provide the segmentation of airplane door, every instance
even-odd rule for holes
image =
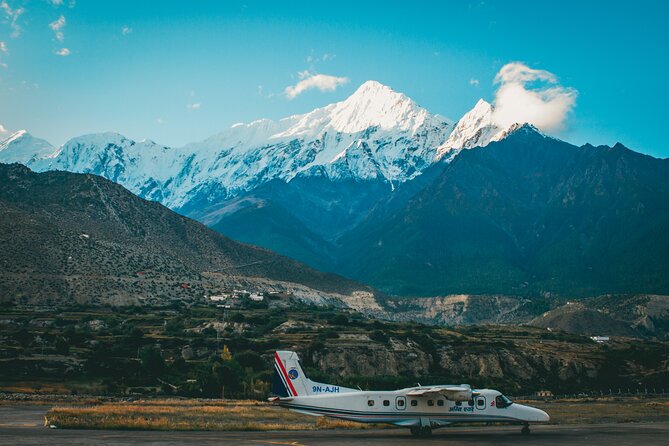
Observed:
[[[484,410],[486,407],[486,398],[483,396],[480,396],[476,397],[475,403],[477,410]]]
[[[406,406],[406,398],[404,397],[397,397],[396,400],[396,409],[399,410],[405,410]]]

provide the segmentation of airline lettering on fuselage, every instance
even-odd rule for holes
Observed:
[[[338,393],[341,391],[340,390],[339,386],[312,386],[312,392],[315,393]]]
[[[457,406],[453,406],[449,408],[449,412],[472,412],[474,411],[474,407],[469,406],[467,407]]]

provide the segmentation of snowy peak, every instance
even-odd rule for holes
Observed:
[[[423,126],[428,125],[433,126],[450,125],[450,122],[439,116],[431,114],[403,94],[396,92],[389,87],[375,81],[366,81],[352,95],[343,101],[319,108],[305,114],[293,116],[282,120],[274,125],[278,130],[276,134],[272,135],[274,139],[317,136],[326,132],[354,135],[372,129],[388,132],[397,131],[415,133]]]
[[[470,112],[468,112],[458,121],[448,139],[444,144],[437,149],[437,158],[451,158],[457,154],[459,150],[485,146],[491,142],[497,140],[502,137],[503,129],[496,124],[493,119],[494,106],[481,98]]]
[[[330,113],[331,119],[330,126],[341,133],[356,133],[372,127],[378,127],[383,130],[397,129],[414,131],[423,124],[430,115],[426,110],[420,107],[407,97],[376,81],[368,81],[363,84],[347,99],[334,105]]]
[[[25,130],[19,130],[11,135],[6,139],[0,142],[0,162],[5,163],[13,163],[17,162],[22,163],[33,160],[45,158],[53,155],[56,150],[51,144],[44,140],[33,136]]]

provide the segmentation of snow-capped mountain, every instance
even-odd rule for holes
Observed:
[[[189,163],[181,150],[162,146],[150,140],[134,141],[116,133],[107,132],[82,136],[71,139],[50,156],[32,160],[26,164],[35,171],[59,170],[100,175],[122,185],[139,196],[169,205],[168,199],[171,195],[170,183],[178,184],[180,170]]]
[[[99,174],[119,183],[143,197],[160,201],[167,206],[178,209],[193,200],[210,200],[230,197],[273,179],[289,181],[297,175],[323,175],[333,179],[381,179],[391,183],[407,181],[417,175],[434,161],[437,147],[445,143],[454,126],[448,119],[430,113],[407,97],[375,81],[368,81],[346,100],[302,114],[275,121],[264,119],[245,124],[238,124],[203,141],[178,148],[162,147],[150,141],[136,142],[114,133],[87,135],[70,140],[47,159],[23,159],[26,164],[38,171],[55,169]]]
[[[158,201],[173,209],[199,207],[246,192],[274,179],[289,181],[298,176],[318,176],[336,180],[381,180],[392,185],[412,179],[435,161],[446,155],[450,160],[460,149],[483,145],[500,136],[501,129],[492,122],[492,106],[482,100],[454,126],[449,120],[429,112],[404,95],[375,81],[366,81],[346,100],[276,121],[265,119],[234,125],[229,129],[202,141],[177,148],[166,147],[147,140],[136,142],[115,133],[102,133],[82,136],[72,139],[56,150],[44,141],[30,149],[23,143],[20,149],[6,150],[8,160],[21,162],[38,171],[60,170],[98,174],[121,184],[133,192],[145,198]],[[24,132],[20,139],[28,140],[31,136]]]
[[[44,140],[32,136],[25,130],[21,130],[14,133],[4,140],[0,142],[0,162],[5,163],[28,163],[52,154],[55,149],[51,144]]]
[[[472,110],[466,113],[458,122],[446,142],[437,149],[437,159],[441,158],[452,159],[460,150],[486,146],[492,141],[496,141],[502,138],[505,130],[496,124],[493,119],[494,106],[481,98]]]

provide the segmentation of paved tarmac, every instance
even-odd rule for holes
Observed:
[[[641,424],[549,425],[532,425],[532,434],[525,436],[520,434],[520,426],[490,426],[437,429],[430,438],[413,438],[406,429],[343,430],[283,432],[209,432],[205,431],[185,432],[153,431],[70,430],[60,429],[48,429],[43,426],[44,416],[49,407],[24,405],[26,406],[0,406],[0,445],[43,445],[47,446],[64,445],[199,445],[322,445],[326,446],[377,445],[382,446],[416,444],[425,445],[447,444],[472,446],[509,444],[544,445],[589,445],[593,446],[630,445],[638,446],[667,445],[669,441],[669,422]]]

